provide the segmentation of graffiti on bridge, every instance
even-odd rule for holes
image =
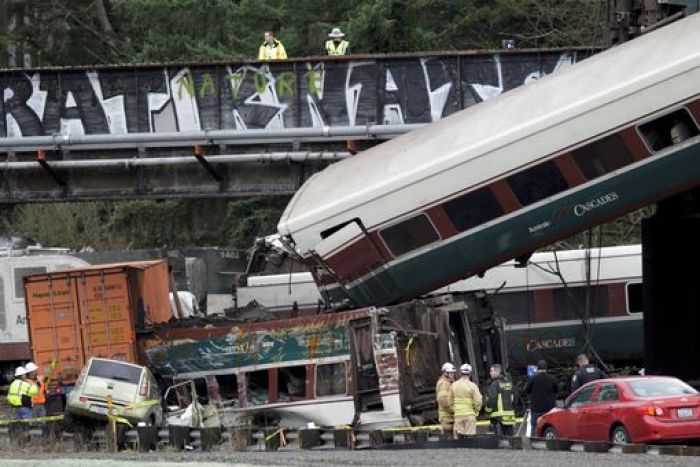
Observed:
[[[193,131],[225,129],[265,129],[382,124],[425,123],[433,121],[569,66],[586,55],[582,51],[525,52],[487,55],[433,56],[422,58],[386,57],[347,61],[310,61],[246,64],[54,70],[0,71],[1,106],[0,138],[51,135],[113,134]]]

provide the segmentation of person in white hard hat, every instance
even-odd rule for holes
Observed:
[[[453,364],[449,362],[447,362],[442,365],[442,375],[437,381],[435,390],[438,408],[438,419],[442,429],[447,433],[452,432],[454,419],[449,398],[450,389],[454,380],[456,370]]]
[[[27,372],[27,382],[37,386],[37,394],[32,397],[32,418],[46,417],[45,401],[46,403],[46,391],[44,377],[41,375],[37,376],[38,366],[31,361],[24,366]]]
[[[463,364],[460,368],[461,377],[452,385],[450,392],[450,399],[454,416],[454,433],[455,437],[476,434],[476,416],[480,412],[483,401],[482,396],[477,385],[471,381],[472,367],[468,364]]]
[[[14,375],[15,377],[10,386],[7,395],[7,400],[10,405],[15,408],[19,419],[28,419],[32,417],[31,402],[32,396],[36,395],[37,390],[36,386],[29,383],[26,378],[27,372],[26,367],[20,366],[16,368]]]
[[[345,35],[341,30],[342,29],[335,27],[328,35],[329,39],[325,42],[325,50],[327,55],[335,56],[339,56],[346,55],[350,53],[349,42],[344,39]]]

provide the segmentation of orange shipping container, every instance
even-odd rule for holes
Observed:
[[[24,278],[27,317],[30,345],[34,362],[48,375],[66,384],[73,382],[87,359],[93,356],[99,356],[138,363],[136,336],[137,328],[145,325],[168,322],[172,316],[169,300],[170,276],[167,261],[144,261],[139,262],[98,265],[83,268],[30,276]]]

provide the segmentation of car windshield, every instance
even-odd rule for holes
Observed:
[[[112,361],[98,360],[93,360],[89,368],[88,376],[93,376],[127,382],[134,384],[138,384],[141,376],[142,368],[137,367]]]
[[[629,381],[627,383],[637,397],[664,397],[699,394],[697,391],[685,383],[679,380],[669,378],[667,379],[644,379]]]

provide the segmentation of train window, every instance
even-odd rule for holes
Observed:
[[[568,185],[556,166],[553,161],[548,161],[513,175],[507,178],[508,183],[523,207],[548,197],[554,195],[567,189]]]
[[[682,108],[647,123],[643,124],[638,127],[641,135],[649,148],[655,152],[679,143],[689,138],[696,136],[700,133],[696,124],[686,109]]]
[[[42,274],[47,272],[47,267],[31,267],[19,268],[19,267],[14,269],[14,276],[15,298],[18,299],[24,299],[24,292],[23,279],[25,276],[37,274]]]
[[[225,404],[228,401],[238,401],[238,384],[237,375],[233,374],[226,374],[224,375],[216,375],[215,377],[219,387],[219,393],[222,400]]]
[[[643,283],[629,283],[626,287],[628,313],[643,313]]]
[[[555,316],[557,320],[580,320],[585,316],[587,295],[590,300],[591,317],[601,317],[609,315],[608,286],[594,286],[584,287],[575,287],[561,288],[554,290],[554,298]]]
[[[209,390],[207,382],[205,378],[196,378],[192,380],[194,383],[198,401],[203,405],[207,405],[209,402]]]
[[[493,310],[505,319],[507,324],[522,324],[531,322],[530,314],[534,308],[534,294],[531,292],[524,291],[522,292],[502,292],[494,295],[490,295],[490,299],[493,307]]]
[[[339,363],[325,364],[316,366],[316,397],[322,397],[338,395],[345,395],[347,391],[347,380],[346,367],[344,362]]]
[[[291,367],[279,368],[278,373],[278,401],[282,402],[303,400],[306,399],[306,382],[307,376],[306,365]]]
[[[500,216],[504,214],[503,210],[494,196],[488,188],[482,188],[475,191],[462,195],[443,204],[443,207],[455,228],[459,231],[464,231]]]
[[[572,151],[572,156],[578,166],[586,178],[591,180],[630,164],[635,161],[627,146],[620,136],[616,134],[612,134],[601,139],[588,144],[576,150]]]
[[[380,231],[380,235],[393,255],[397,257],[423,246],[438,240],[439,236],[435,228],[429,219],[425,214],[420,214],[409,219]]]
[[[249,405],[261,405],[269,403],[269,380],[268,376],[269,372],[266,368],[265,370],[252,371],[246,374],[247,386],[247,399]]]

